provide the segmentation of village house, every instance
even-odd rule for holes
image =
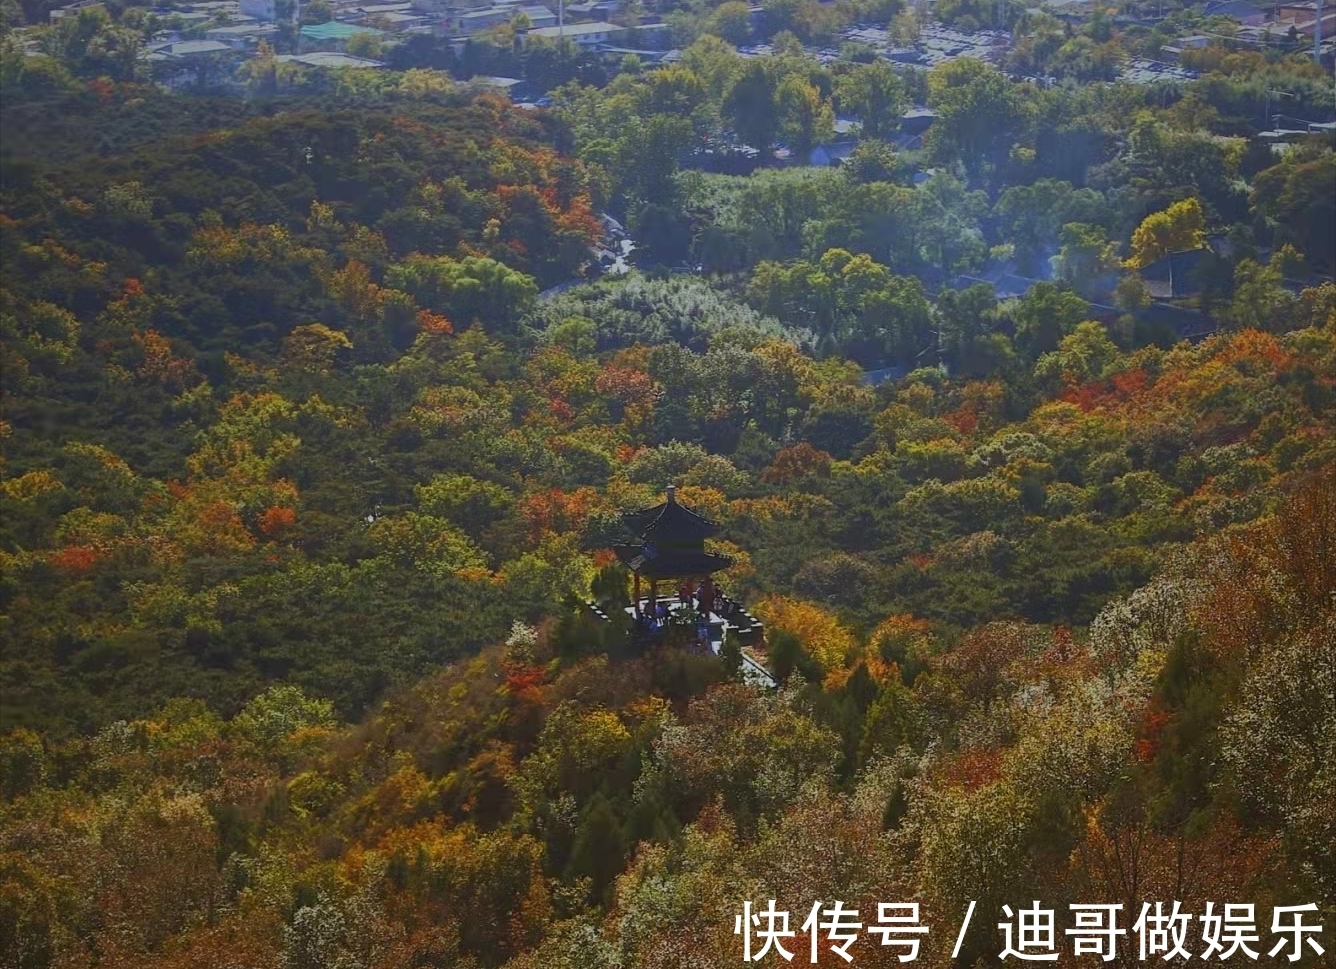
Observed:
[[[272,22],[276,20],[276,5],[275,0],[240,0],[239,7],[240,14],[259,22]]]
[[[305,66],[324,70],[355,69],[380,69],[386,67],[383,62],[334,51],[314,51],[304,54],[278,55],[277,61],[295,63]]]
[[[67,16],[76,16],[81,10],[90,9],[105,9],[102,0],[76,0],[78,1],[58,8],[51,9],[48,14],[49,22],[54,23]]]
[[[207,29],[204,36],[207,40],[218,41],[238,50],[255,49],[261,40],[271,40],[278,33],[278,26],[272,23],[252,23],[231,24]]]
[[[1212,0],[1203,8],[1203,15],[1210,17],[1225,17],[1243,26],[1257,26],[1268,20],[1266,11],[1245,0]]]
[[[550,26],[527,31],[527,39],[540,38],[554,42],[564,38],[568,39],[579,47],[586,49],[594,49],[608,42],[610,37],[615,33],[621,32],[622,28],[603,22],[568,24],[562,26]]]
[[[383,38],[389,36],[383,31],[365,26],[335,21],[306,25],[300,29],[299,40],[303,52],[310,50],[344,50],[352,36],[367,35]]]

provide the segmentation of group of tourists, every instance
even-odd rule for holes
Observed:
[[[669,601],[661,599],[652,601],[647,609],[637,613],[636,618],[637,627],[651,638],[659,638],[670,623],[675,622],[684,626],[688,610],[695,613],[696,646],[705,652],[710,652],[710,629],[706,587],[703,582],[693,591],[689,583],[683,582],[678,589],[678,607],[670,610]]]

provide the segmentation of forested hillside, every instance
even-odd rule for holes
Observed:
[[[1199,913],[1207,901],[1336,906],[1336,302],[1328,229],[1285,216],[1331,200],[1329,136],[1264,160],[1174,120],[1168,109],[1104,131],[1110,144],[1091,178],[985,159],[916,183],[874,150],[831,172],[798,167],[738,176],[634,168],[568,110],[521,112],[496,96],[449,89],[371,98],[271,99],[229,108],[123,85],[165,120],[159,132],[128,128],[120,106],[61,148],[55,121],[0,169],[0,438],[0,966],[326,969],[721,966],[741,958],[733,920],[747,899],[805,912],[815,900],[922,902],[925,964],[947,966],[964,907],[980,906],[956,966],[994,965],[1003,904],[1171,900]],[[656,504],[666,487],[723,526],[714,548],[735,560],[720,582],[764,622],[775,692],[743,684],[735,662],[668,649],[633,650],[581,600],[625,601],[628,576],[610,551],[626,511]],[[1251,219],[1191,310],[1215,333],[1190,342],[1154,313],[1140,269]],[[590,282],[590,248],[604,242],[608,207],[652,225],[644,272]],[[992,263],[1047,262],[1058,271],[1014,298],[953,274]],[[1157,188],[1149,172],[1189,141],[1224,167]],[[855,944],[856,966],[901,964],[870,935]],[[5,136],[55,102],[37,98],[6,107]],[[652,246],[678,245],[702,271],[670,274]],[[584,93],[588,118],[619,108],[612,94]],[[1099,304],[1090,283],[1115,277],[1119,305]]]

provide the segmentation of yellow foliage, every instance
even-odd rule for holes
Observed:
[[[907,651],[911,648],[925,648],[931,637],[931,624],[926,620],[915,617],[910,614],[898,614],[887,617],[876,627],[869,639],[869,646],[879,653],[883,644],[894,642],[904,647]]]
[[[757,603],[753,611],[766,625],[769,630],[788,632],[797,637],[807,652],[820,662],[825,669],[832,670],[843,666],[856,645],[855,637],[833,614],[812,603],[783,596],[768,596]]]
[[[720,578],[733,582],[739,582],[753,575],[754,569],[750,553],[746,550],[732,542],[711,539],[706,542],[707,551],[729,556],[733,560],[733,564]]]
[[[73,441],[65,443],[64,450],[67,454],[89,457],[107,470],[127,480],[132,480],[135,476],[133,471],[125,461],[113,452],[100,445]]]
[[[796,492],[783,496],[770,496],[753,499],[738,499],[728,503],[728,515],[735,517],[749,517],[759,522],[772,522],[785,519],[803,520],[832,509],[834,505],[824,496]]]
[[[630,734],[615,712],[604,709],[596,709],[581,717],[578,735],[584,743],[586,752],[597,761],[605,759],[620,750],[630,739]]]
[[[468,566],[454,570],[455,576],[467,581],[483,583],[500,584],[503,580],[498,574],[483,566]]]
[[[223,226],[204,227],[197,229],[187,249],[187,255],[192,261],[233,266],[252,261],[263,263],[274,263],[288,260],[313,265],[319,262],[323,255],[316,249],[295,245],[289,230],[281,225],[264,225],[253,223],[245,223],[234,230]]]
[[[683,485],[678,489],[677,496],[679,501],[705,517],[717,519],[720,514],[726,500],[724,493],[718,489],[697,485]]]
[[[45,493],[62,488],[62,484],[49,471],[42,470],[28,472],[16,478],[7,479],[0,483],[0,488],[6,497],[18,501],[30,501]]]
[[[888,663],[880,658],[873,649],[867,649],[861,661],[873,681],[882,686],[900,679],[900,669],[897,663]],[[829,692],[834,692],[844,687],[857,669],[858,662],[851,662],[847,667],[830,671],[823,681],[823,689]]]
[[[297,326],[284,340],[284,356],[295,366],[309,371],[325,373],[333,366],[336,356],[342,351],[352,350],[353,344],[343,332],[318,323]]]
[[[671,710],[667,701],[661,697],[651,695],[634,700],[623,709],[623,717],[629,722],[639,724],[662,721],[667,717]]]
[[[411,756],[402,753],[395,758],[396,770],[359,800],[353,810],[353,815],[362,826],[379,834],[386,833],[403,824],[428,818],[439,812],[434,798],[435,790],[430,779],[412,763]]]
[[[869,637],[867,647],[867,659],[869,671],[880,682],[893,671],[898,677],[898,667],[893,663],[886,663],[881,657],[888,655],[906,658],[926,659],[932,650],[932,626],[930,622],[907,613],[890,615],[877,626]]]
[[[819,376],[816,363],[791,344],[780,340],[770,340],[758,345],[753,352],[766,363],[766,369],[782,377],[794,381],[801,396],[810,399],[819,389]]]
[[[829,671],[822,685],[829,692],[844,686],[861,661],[875,682],[883,685],[900,679],[900,669],[897,663],[887,661],[882,658],[883,652],[907,656],[924,656],[929,652],[931,644],[931,623],[908,614],[896,614],[882,621],[870,635],[864,647],[848,654],[846,667]]]
[[[1148,215],[1133,233],[1131,244],[1131,254],[1124,264],[1129,269],[1141,269],[1172,252],[1199,249],[1205,245],[1205,217],[1199,200],[1194,196],[1171,205],[1166,210]]]

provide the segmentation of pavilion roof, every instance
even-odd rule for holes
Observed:
[[[719,524],[696,513],[677,502],[674,487],[669,485],[666,500],[656,506],[625,514],[624,519],[631,532],[646,541],[655,540],[662,544],[697,543],[717,533],[720,528]]]
[[[622,562],[633,571],[648,578],[660,579],[705,576],[729,567],[734,561],[727,556],[693,549],[663,548],[656,546],[652,541],[641,544],[624,544],[612,546],[614,551]]]

